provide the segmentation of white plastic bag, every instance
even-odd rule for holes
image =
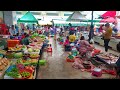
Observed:
[[[94,44],[94,40],[92,39],[91,38],[90,43]]]

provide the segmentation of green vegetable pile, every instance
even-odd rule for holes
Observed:
[[[15,78],[21,78],[22,77],[19,73],[17,68],[12,68],[12,70],[11,71],[6,73],[8,76]]]
[[[31,75],[30,74],[29,72],[22,72],[21,75],[24,79],[25,78]]]

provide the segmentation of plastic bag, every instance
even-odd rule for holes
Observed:
[[[94,44],[94,40],[92,39],[91,38],[90,43]]]

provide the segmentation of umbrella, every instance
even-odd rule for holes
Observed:
[[[111,17],[110,17],[106,19],[103,19],[99,22],[103,22],[108,23],[106,22],[111,23],[116,22],[115,18]]]
[[[100,15],[104,18],[111,17],[115,17],[116,13],[116,11],[108,11],[106,12],[102,15]]]
[[[38,20],[33,16],[31,12],[28,11],[28,12],[19,19],[16,21],[18,22],[31,23],[38,23]]]

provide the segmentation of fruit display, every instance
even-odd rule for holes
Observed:
[[[38,58],[40,57],[39,52],[40,54],[40,50],[43,44],[43,41],[45,38],[44,34],[43,36],[40,36],[36,33],[34,33],[31,37],[32,42],[28,45],[16,45],[15,47],[11,47],[7,49],[9,50],[7,52],[4,50],[0,50],[0,71],[6,70],[5,71],[4,79],[31,79],[35,78],[36,72],[36,66],[40,64],[41,65],[43,65],[47,62],[45,61],[38,63]],[[11,64],[9,60],[8,59],[7,61],[8,57],[11,61]],[[2,58],[5,57],[7,58]],[[11,66],[8,66],[9,65]]]
[[[22,64],[18,64],[16,65],[10,66],[6,72],[5,74],[8,76],[9,76],[15,79],[27,79],[33,74],[35,67],[34,66],[30,66],[29,64],[29,66],[25,66]]]
[[[29,47],[28,52],[33,52],[33,50],[34,49],[30,48]]]
[[[13,53],[8,52],[10,53],[6,53],[6,57],[10,59],[14,58],[14,53],[15,55],[14,51]]]
[[[19,74],[19,70],[15,67],[14,68],[10,68],[12,69],[8,72],[6,72],[6,76],[7,75],[14,78],[21,78],[23,77]]]
[[[34,59],[35,58],[39,58],[39,54],[33,53],[31,53],[30,56],[30,58]]]
[[[21,78],[29,78],[31,76],[30,72],[24,71],[19,74],[23,77]]]
[[[14,47],[9,47],[9,51],[21,51],[22,49],[22,47],[18,46]]]
[[[19,64],[30,65],[31,64],[32,65],[36,65],[38,61],[37,59],[24,60],[19,59],[19,61],[18,59],[16,63]]]
[[[22,50],[26,50],[27,48],[27,46],[23,45],[22,48]]]
[[[38,48],[34,47],[32,48],[28,48],[28,52],[39,52],[40,50]]]
[[[6,53],[6,51],[4,50],[0,50],[0,54],[1,54],[5,55]]]

